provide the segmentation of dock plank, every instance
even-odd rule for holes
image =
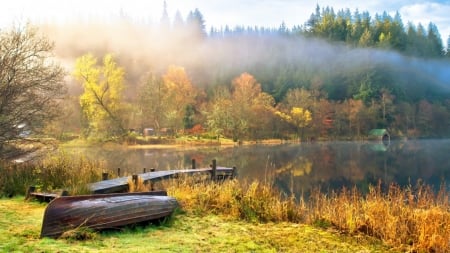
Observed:
[[[110,193],[124,191],[128,188],[128,177],[121,177],[118,178],[96,182],[89,185],[89,187],[92,193]],[[210,168],[200,168],[198,169],[190,169],[170,170],[149,172],[140,174],[139,175],[143,180],[146,183],[150,181],[156,181],[164,179],[180,174],[187,174],[207,172],[211,172],[213,170]],[[224,173],[231,174],[234,170],[233,168],[221,167],[217,167],[216,170],[217,173]]]

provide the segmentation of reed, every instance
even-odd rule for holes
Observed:
[[[90,160],[82,156],[76,158],[62,151],[54,154],[51,154],[39,161],[35,162],[30,162],[18,164],[7,162],[0,163],[0,196],[5,196],[24,195],[28,187],[32,185],[37,186],[38,190],[43,191],[51,191],[63,189],[68,190],[71,195],[76,195],[89,193],[88,184],[97,181],[101,180],[101,175],[105,168],[104,163]]]
[[[345,233],[352,234],[363,233],[380,239],[387,244],[402,251],[433,252],[450,252],[450,215],[449,196],[444,184],[437,194],[431,188],[419,182],[416,186],[403,188],[393,184],[385,192],[381,188],[381,184],[371,187],[368,194],[364,195],[355,188],[326,193],[319,190],[314,190],[311,195],[309,201],[297,200],[292,197],[285,196],[275,189],[272,184],[255,181],[251,182],[241,182],[233,180],[218,183],[207,180],[195,181],[191,178],[165,181],[164,185],[170,195],[176,197],[184,210],[198,215],[215,214],[220,214],[253,222],[286,222],[304,223],[327,227],[331,226]]]
[[[219,183],[208,180],[198,181],[188,177],[181,179],[166,180],[163,184],[167,190],[169,195],[173,196],[177,199],[184,210],[203,215],[208,213],[217,214],[222,214],[254,222],[266,222],[271,221],[275,222],[284,221],[292,221],[299,222],[305,219],[305,209],[300,206],[293,198],[284,196],[279,192],[270,184],[263,184],[257,181],[249,183],[236,180],[227,180]]]
[[[101,174],[105,169],[105,165],[100,161],[92,161],[83,156],[77,156],[76,158],[64,152],[60,152],[54,155],[49,156],[35,167],[38,173],[39,185],[43,190],[64,189],[69,190],[71,195],[76,195],[88,193],[90,192],[87,186],[90,183],[101,180]]]
[[[18,194],[24,195],[27,187],[34,184],[35,179],[32,167],[27,164],[14,164],[4,161],[0,161],[0,197],[6,196],[11,197]]]
[[[137,178],[137,182],[134,182],[131,175],[128,178],[127,176],[127,181],[129,189],[129,192],[144,192],[149,191],[151,190],[151,186],[149,184],[145,184],[143,179],[140,177]]]

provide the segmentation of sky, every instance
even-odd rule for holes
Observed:
[[[289,27],[304,24],[314,10],[317,4],[322,7],[329,6],[336,10],[349,8],[352,12],[357,9],[361,12],[368,11],[373,16],[377,13],[387,12],[393,16],[397,10],[405,24],[410,21],[417,25],[420,21],[426,28],[430,21],[437,25],[445,46],[450,33],[450,0],[371,0],[367,1],[361,0],[349,0],[345,1],[331,0],[319,0],[315,1],[303,0],[194,0],[190,1],[184,0],[166,0],[168,14],[172,20],[178,10],[184,19],[190,11],[198,8],[204,16],[208,31],[211,26],[218,28],[226,26],[233,27],[237,25],[250,26],[260,26],[278,28],[283,21]],[[132,19],[139,22],[158,23],[162,15],[164,0],[47,0],[16,0],[3,3],[0,9],[0,27],[5,28],[14,23],[23,23],[27,21],[36,22],[57,22],[61,23],[92,18],[108,21],[118,17],[123,13]]]

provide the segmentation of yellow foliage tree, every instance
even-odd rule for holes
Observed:
[[[91,53],[80,57],[76,60],[75,69],[73,74],[76,79],[83,84],[84,92],[80,97],[80,102],[83,114],[86,121],[85,126],[85,137],[107,137],[122,136],[126,134],[126,130],[124,126],[124,121],[121,112],[126,108],[122,98],[122,94],[124,87],[124,69],[117,66],[111,53],[104,56],[102,66],[97,66],[97,60]]]
[[[310,111],[306,109],[299,107],[293,107],[289,113],[288,114],[278,111],[274,113],[282,119],[295,126],[298,130],[301,136],[302,139],[303,137],[304,129],[308,126],[309,126],[312,121],[312,115]]]

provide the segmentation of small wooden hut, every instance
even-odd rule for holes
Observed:
[[[378,140],[386,144],[389,144],[390,142],[390,136],[389,132],[385,129],[372,129],[369,133],[369,140]]]

